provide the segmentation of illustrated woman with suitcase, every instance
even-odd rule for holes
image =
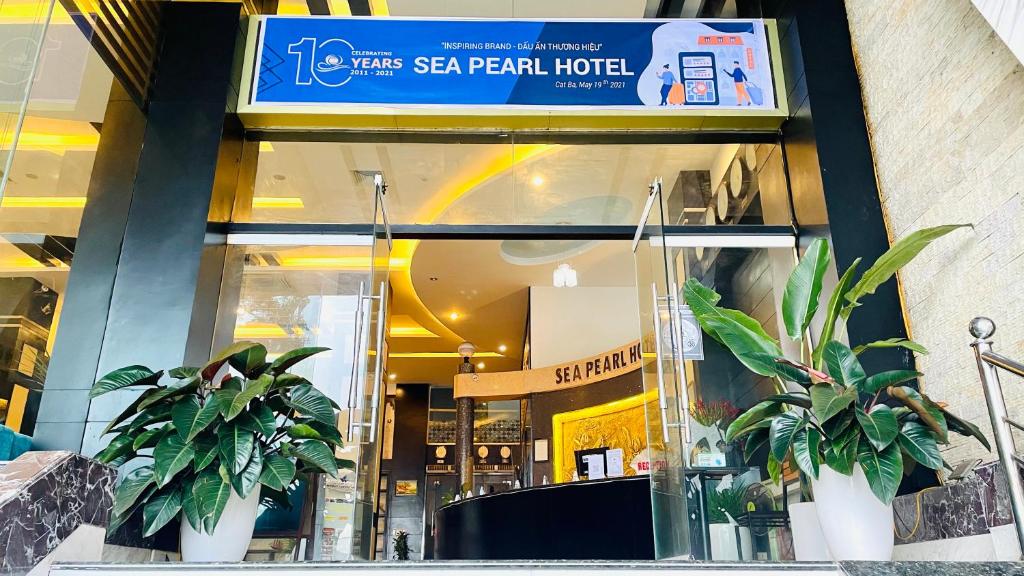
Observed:
[[[674,74],[672,73],[668,64],[665,64],[662,70],[657,72],[656,76],[662,80],[662,84],[660,92],[661,98],[660,106],[666,106],[668,103],[669,95],[676,81]]]

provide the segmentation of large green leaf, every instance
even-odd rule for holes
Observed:
[[[183,483],[182,488],[182,511],[186,520],[192,528],[198,532],[202,533],[202,519],[198,507],[198,502],[194,493],[194,487],[195,483],[198,479],[198,477],[189,482]]]
[[[877,450],[883,450],[894,441],[899,431],[899,424],[890,407],[883,405],[876,405],[868,413],[858,406],[856,410],[856,417],[866,437]]]
[[[769,429],[768,428],[757,429],[748,434],[743,442],[743,447],[744,461],[748,462],[752,459],[756,452],[768,443],[769,439]]]
[[[774,358],[776,375],[786,381],[796,383],[806,388],[812,384],[811,373],[808,366],[781,357],[779,358]]]
[[[314,440],[308,440],[300,444],[296,444],[292,450],[292,454],[303,461],[334,477],[338,477],[338,469],[333,450],[328,447],[325,443]]]
[[[823,277],[827,269],[830,258],[828,243],[819,237],[812,242],[789,277],[783,294],[782,305],[782,315],[788,336],[794,340],[802,340],[804,332],[818,309]]]
[[[146,390],[139,396],[117,416],[107,424],[100,435],[102,436],[108,433],[121,423],[136,415],[139,411],[139,407],[146,399],[154,394],[158,393],[162,389],[154,387]]]
[[[169,522],[177,516],[181,509],[182,501],[180,490],[177,485],[167,488],[151,497],[143,508],[143,536],[148,537],[153,535]]]
[[[801,408],[810,409],[812,405],[811,397],[807,393],[799,392],[788,392],[783,394],[778,394],[769,396],[764,399],[766,401],[778,402],[801,407]]]
[[[825,462],[828,467],[841,474],[848,475],[852,475],[854,464],[857,459],[861,431],[857,428],[852,428],[850,433],[844,442],[830,446],[830,449],[825,452]]]
[[[822,370],[824,347],[827,343],[833,340],[836,324],[843,306],[845,294],[849,289],[861,258],[856,258],[840,278],[831,296],[827,306],[822,328],[818,341],[812,352],[812,365],[815,369]]]
[[[219,407],[221,414],[226,417],[230,409],[232,403],[234,399],[242,391],[231,388],[226,389],[221,389],[213,391],[213,399]]]
[[[843,409],[838,417],[833,417],[825,422],[820,422],[822,430],[830,441],[834,441],[841,437],[849,428],[855,418],[853,409]]]
[[[907,382],[922,376],[919,372],[911,370],[893,370],[879,373],[868,377],[860,387],[862,391],[869,394],[873,394],[884,388]]]
[[[964,436],[974,436],[987,450],[991,451],[991,446],[979,427],[972,423],[962,419],[932,401],[927,396],[921,395],[933,408],[938,410],[943,415],[943,422],[947,424],[948,429],[958,433]]]
[[[769,433],[769,439],[772,453],[779,462],[784,460],[796,434],[806,426],[806,420],[794,412],[788,412],[775,417],[772,421]]]
[[[208,534],[212,534],[230,497],[231,487],[227,479],[227,473],[222,467],[220,471],[210,468],[203,471],[196,480],[193,486],[193,492],[200,517],[202,520],[203,528]]]
[[[323,423],[332,425],[336,423],[334,412],[330,402],[324,394],[311,385],[304,384],[291,389],[290,398],[286,399],[286,403],[300,413],[311,417]]]
[[[932,433],[927,427],[916,422],[904,422],[897,439],[900,447],[915,460],[919,463],[933,470],[939,470],[943,465],[943,460],[938,450],[938,446]]]
[[[257,449],[252,454],[251,458],[242,472],[231,476],[231,483],[235,491],[240,497],[245,498],[249,496],[253,489],[258,483],[263,470],[263,457],[261,451]]]
[[[931,429],[940,443],[948,443],[948,430],[946,417],[942,410],[932,402],[926,399],[916,390],[907,386],[895,386],[887,389],[887,393],[913,411],[924,425]]]
[[[147,487],[132,506],[128,510],[121,514],[112,513],[107,528],[107,534],[113,534],[126,522],[139,512],[157,490],[155,483]]]
[[[319,436],[319,439],[323,440],[331,444],[338,445],[342,444],[341,434],[336,425],[323,423],[312,419],[303,419],[298,422],[304,424],[315,430]]]
[[[192,442],[195,448],[194,465],[194,470],[198,472],[202,471],[214,461],[218,454],[218,439],[213,434],[203,433],[194,438]]]
[[[241,427],[231,423],[221,424],[218,430],[218,440],[219,452],[223,463],[232,474],[238,474],[244,469],[252,454],[255,442],[253,432],[246,430]]]
[[[147,429],[138,434],[132,444],[132,449],[137,452],[146,448],[153,448],[162,439],[165,434],[174,428],[173,424],[168,424],[162,427]]]
[[[153,452],[154,464],[153,464],[158,486],[162,487],[167,485],[176,474],[191,464],[195,455],[194,445],[186,442],[177,434],[166,434],[155,447]]]
[[[184,380],[177,381],[168,387],[159,390],[155,393],[148,397],[139,406],[140,410],[145,409],[166,399],[173,398],[196,391],[201,384],[201,380],[197,377],[191,377]]]
[[[922,354],[928,354],[927,348],[913,341],[902,338],[891,338],[884,340],[876,341],[857,346],[853,350],[855,354],[859,355],[869,349],[901,347]]]
[[[103,394],[129,386],[155,386],[163,375],[163,371],[155,372],[144,366],[133,365],[112,371],[101,378],[94,384],[89,393],[89,398],[95,398]]]
[[[227,359],[230,366],[250,379],[255,379],[266,368],[267,364],[266,360],[267,352],[266,348],[261,343],[254,346],[248,346],[232,355]]]
[[[824,423],[847,408],[857,397],[857,389],[852,387],[844,389],[825,383],[813,385],[809,390],[814,414],[817,418],[819,423]]]
[[[294,463],[289,459],[279,455],[271,455],[265,460],[263,470],[259,478],[260,483],[273,489],[281,491],[285,490],[291,483],[295,477],[296,467]]]
[[[294,349],[283,354],[272,362],[269,370],[272,374],[277,375],[284,372],[294,365],[316,354],[329,350],[329,348],[323,347],[304,347]]]
[[[268,406],[262,403],[256,403],[252,408],[251,413],[259,425],[261,434],[268,438],[272,437],[276,431],[277,427],[277,418],[272,409]]]
[[[135,504],[142,493],[149,487],[155,484],[155,475],[152,467],[141,467],[129,473],[118,487],[115,493],[114,499],[113,514],[122,515],[129,511]]]
[[[971,225],[943,225],[916,231],[897,241],[864,273],[860,279],[849,291],[845,297],[849,303],[844,314],[849,315],[849,310],[858,305],[861,298],[874,292],[883,283],[890,279],[895,273],[912,260],[926,247],[933,241],[959,228]]]
[[[217,417],[219,413],[219,405],[213,398],[209,398],[204,406],[197,397],[191,396],[175,403],[171,411],[172,420],[179,436],[186,441],[192,441],[197,435],[208,427]]]
[[[800,430],[794,438],[792,447],[794,459],[798,467],[806,474],[815,479],[818,477],[820,462],[819,448],[821,441],[821,434],[814,428],[809,426]]]
[[[128,429],[128,433],[137,433],[144,428],[157,423],[169,422],[171,419],[171,405],[167,404],[158,404],[141,411],[131,422]]]
[[[885,504],[891,503],[896,494],[903,476],[903,462],[900,449],[897,444],[892,443],[882,451],[876,451],[870,442],[862,436],[858,444],[857,461],[863,469],[872,492]]]
[[[758,322],[740,311],[717,307],[715,303],[721,298],[713,291],[705,287],[692,277],[684,286],[684,297],[704,331],[727,347],[739,361],[752,371],[763,376],[774,376],[776,372],[774,359],[783,355],[777,341],[767,334]]]
[[[249,402],[265,394],[270,388],[274,381],[273,377],[268,374],[263,374],[258,379],[247,381],[246,387],[231,399],[225,418],[230,421],[239,415],[247,406]]]
[[[769,453],[766,466],[770,478],[775,485],[779,484],[781,478],[782,464],[775,458],[774,454]]]
[[[95,459],[103,463],[109,463],[125,455],[134,454],[133,447],[134,437],[129,431],[118,435],[111,440],[105,448],[95,455]]]
[[[867,377],[856,356],[848,346],[836,340],[832,340],[825,345],[823,353],[823,361],[829,373],[837,382],[846,386],[855,386]]]
[[[735,419],[729,426],[726,432],[725,438],[726,442],[731,442],[739,438],[751,428],[765,419],[783,413],[783,408],[780,402],[762,401],[744,412]]]
[[[250,348],[261,346],[263,345],[255,342],[245,341],[241,341],[235,343],[219,352],[205,365],[201,369],[200,374],[203,379],[208,381],[212,379],[225,363],[233,356]]]
[[[187,366],[182,366],[180,367],[174,368],[168,371],[169,376],[176,379],[184,379],[199,375],[200,368]]]

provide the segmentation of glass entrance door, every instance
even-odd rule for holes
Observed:
[[[381,431],[383,423],[383,399],[385,395],[386,381],[388,306],[390,295],[388,279],[389,275],[392,238],[386,203],[386,184],[381,173],[374,175],[374,209],[373,242],[370,271],[367,285],[363,286],[359,314],[361,325],[357,327],[357,342],[365,343],[364,353],[357,355],[353,372],[355,376],[350,392],[352,421],[349,432],[350,441],[360,445],[360,457],[358,463],[353,548],[353,556],[363,559],[373,559],[373,550],[381,549],[376,540],[387,537],[385,530],[378,530],[377,518],[379,493],[378,488],[381,453]]]
[[[685,559],[691,556],[684,467],[685,467],[689,431],[688,420],[688,401],[682,354],[679,308],[676,301],[678,291],[673,287],[674,274],[664,246],[662,187],[661,178],[651,182],[649,195],[635,233],[632,246],[634,257],[643,362],[642,370],[648,442],[646,465],[649,469],[655,554],[657,559]]]

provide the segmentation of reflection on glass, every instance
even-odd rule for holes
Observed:
[[[32,433],[57,327],[86,198],[113,77],[59,3],[54,5],[50,26],[44,30],[43,22],[50,9],[50,2],[28,2],[0,6],[0,43],[3,47],[0,75],[0,158],[10,163],[0,204],[0,423],[27,435]],[[28,101],[16,149],[13,148],[15,119],[26,90]],[[45,53],[32,77],[32,64],[41,45]]]
[[[383,172],[388,182],[389,215],[393,224],[629,225],[638,222],[653,176],[664,178],[668,225],[701,224],[763,224],[755,145],[599,144],[550,144],[516,143],[512,134],[504,144],[419,143],[261,142],[256,182],[251,201],[235,209],[235,221],[288,222],[370,223],[373,217],[372,177]]]
[[[218,322],[219,347],[241,340],[257,341],[268,347],[268,360],[296,347],[321,346],[331,349],[295,365],[290,371],[309,380],[341,407],[338,427],[346,441],[345,447],[336,452],[337,457],[358,462],[364,456],[357,434],[350,434],[349,418],[356,418],[357,410],[350,384],[359,378],[364,363],[352,361],[356,350],[356,328],[361,286],[365,287],[370,278],[371,246],[232,246],[227,256]],[[357,478],[353,470],[341,470],[339,480],[321,474],[312,487],[302,483],[293,507],[311,510],[314,524],[313,559],[344,560],[351,558],[354,543]],[[272,510],[261,512],[256,531],[280,532],[281,515]],[[288,530],[297,532],[305,518],[293,517]]]

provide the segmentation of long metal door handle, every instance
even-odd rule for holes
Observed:
[[[685,377],[685,365],[683,343],[682,318],[678,298],[678,285],[673,281],[672,286],[672,293],[669,298],[669,302],[675,326],[673,332],[676,340],[674,348],[677,365],[678,386],[677,393],[677,406],[683,426],[685,441],[688,445],[691,441],[691,431],[689,407],[690,402],[687,384]]]
[[[663,440],[667,445],[670,441],[668,419],[668,408],[666,396],[666,389],[664,381],[664,372],[662,354],[662,336],[661,332],[662,328],[660,315],[659,300],[657,293],[656,283],[652,283],[652,301],[653,307],[656,362],[656,368],[659,399],[659,406],[661,413],[661,425],[663,436]]]
[[[379,398],[382,379],[383,356],[382,351],[384,342],[387,308],[386,281],[380,282],[380,301],[379,306],[376,345],[376,352],[371,411],[370,436],[370,441],[372,444],[375,440],[377,429],[377,419]]]
[[[358,367],[360,360],[360,344],[362,328],[362,314],[364,295],[364,283],[360,282],[354,321],[353,332],[353,346],[352,367],[350,377],[350,381],[347,406],[348,410],[347,434],[351,440],[353,428],[353,413],[355,406],[355,394],[359,372]]]

